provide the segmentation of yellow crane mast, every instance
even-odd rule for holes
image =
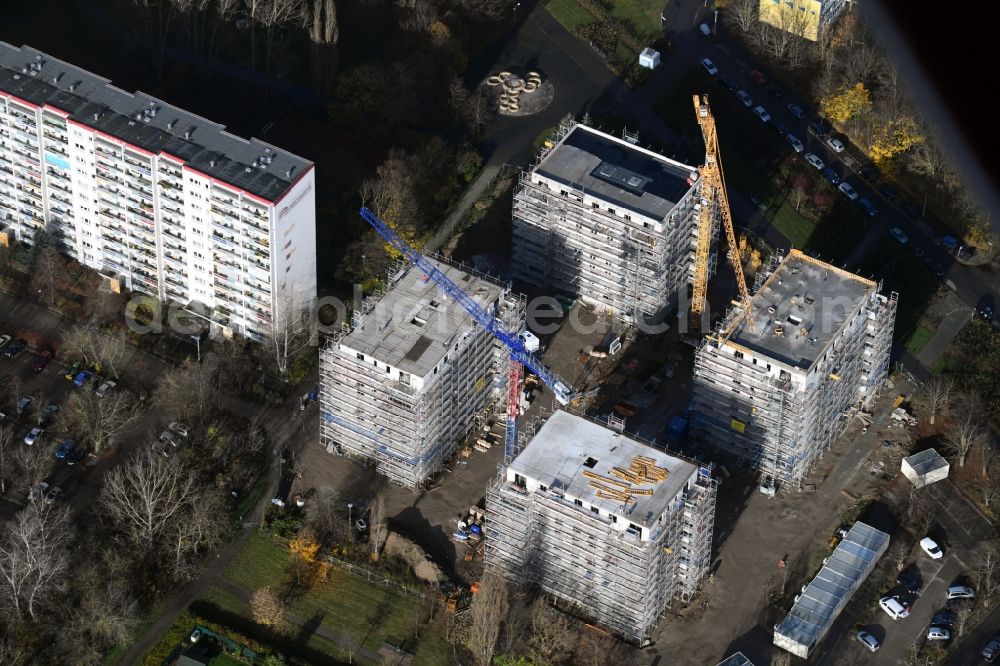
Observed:
[[[751,299],[742,268],[722,168],[715,121],[710,109],[707,95],[694,95],[693,100],[697,121],[702,130],[706,153],[706,163],[699,167],[701,200],[709,202],[701,207],[698,227],[695,274],[692,298],[692,321],[699,319],[704,310],[707,292],[709,255],[715,206],[718,205],[725,230],[728,246],[727,254],[736,276],[742,305],[742,313],[752,333],[754,328],[751,316]]]

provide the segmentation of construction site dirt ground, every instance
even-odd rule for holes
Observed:
[[[820,461],[805,484],[806,492],[788,489],[771,498],[759,492],[754,478],[737,472],[724,479],[718,495],[715,537],[717,546],[713,574],[691,606],[684,608],[675,601],[651,647],[635,663],[649,664],[659,655],[662,663],[680,666],[716,663],[733,652],[741,651],[756,664],[770,664],[773,652],[771,627],[784,615],[770,604],[775,597],[801,586],[814,574],[834,532],[856,503],[851,497],[860,497],[872,489],[873,478],[862,467],[869,456],[882,447],[892,401],[898,392],[908,392],[908,385],[885,390],[874,412],[874,423],[865,434],[856,419]],[[783,571],[777,564],[783,559],[787,565]]]

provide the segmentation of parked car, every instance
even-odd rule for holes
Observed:
[[[43,481],[37,484],[30,489],[28,497],[29,501],[38,501],[44,499],[49,488],[49,483]]]
[[[736,95],[744,106],[750,109],[753,105],[752,98],[743,90],[737,90]]]
[[[991,321],[993,316],[993,297],[988,294],[983,296],[978,300],[975,308],[977,313],[987,322]]]
[[[908,617],[909,613],[909,609],[903,605],[900,601],[890,596],[879,599],[879,605],[885,613],[889,615],[892,619],[897,621],[904,618]]]
[[[153,443],[151,447],[153,451],[162,455],[167,458],[170,458],[169,447],[166,446],[161,442],[158,441]]]
[[[10,335],[3,334],[5,335],[0,335],[0,348],[2,348],[8,343],[12,340]]]
[[[921,209],[915,203],[910,201],[906,201],[900,205],[900,208],[912,219],[916,220],[923,216],[921,214]]]
[[[102,397],[115,388],[117,385],[115,381],[107,381],[102,384],[96,389],[95,394],[98,397]]]
[[[926,639],[929,641],[945,641],[950,640],[950,632],[947,628],[930,626],[928,630]]]
[[[838,189],[841,193],[845,195],[848,199],[852,201],[856,201],[859,196],[856,190],[852,187],[848,181],[844,181],[839,184]]]
[[[33,398],[29,397],[22,397],[18,402],[16,406],[16,413],[20,415],[26,412],[28,408],[33,401]]]
[[[839,174],[832,167],[828,166],[822,169],[822,174],[832,185],[837,186],[840,182],[841,179]]]
[[[714,76],[718,74],[718,69],[713,62],[713,61],[708,58],[704,58],[700,61],[701,64],[708,73],[710,75]]]
[[[725,88],[731,92],[735,93],[739,89],[737,83],[730,78],[723,76],[719,76],[718,80]]]
[[[699,24],[699,30],[703,36],[707,38],[712,36],[712,29],[705,23]]]
[[[805,116],[805,110],[800,106],[794,103],[789,103],[786,107],[791,114],[797,119],[802,120]]]
[[[85,370],[76,374],[74,378],[74,384],[77,388],[81,388],[85,386],[88,381],[93,377],[93,372]]]
[[[898,198],[898,193],[892,186],[887,183],[885,183],[878,187],[878,192],[885,198],[890,201],[892,201]]]
[[[856,638],[860,642],[871,652],[875,652],[880,648],[880,643],[876,637],[867,631],[863,630],[859,630],[856,634]]]
[[[899,243],[904,245],[909,242],[909,237],[898,227],[894,227],[889,232]],[[935,542],[928,537],[921,540],[921,546],[926,552],[925,542],[928,542],[936,548],[937,546]],[[937,559],[941,554],[934,558]]]
[[[178,444],[179,436],[173,432],[169,430],[165,430],[159,435],[159,440],[162,442],[168,443],[172,446],[176,447]]]
[[[931,625],[936,626],[946,627],[950,628],[954,624],[955,614],[951,611],[946,609],[935,613],[931,621]]]
[[[781,122],[777,120],[772,118],[770,126],[778,135],[783,137],[788,134],[788,128]]]
[[[981,652],[981,657],[986,661],[992,663],[1000,652],[1000,635],[996,635],[984,646]]]
[[[804,149],[804,144],[793,134],[790,133],[785,136],[787,142],[792,146],[793,150],[797,153],[802,153]]]
[[[878,215],[878,208],[868,199],[863,197],[858,200],[858,204],[866,213],[870,217],[874,217]]]
[[[65,458],[65,463],[68,465],[74,465],[82,461],[87,456],[87,452],[82,446],[76,446],[69,452]]]
[[[922,588],[922,584],[919,570],[914,565],[900,572],[897,578],[897,583],[904,587],[906,591],[912,594],[918,594]]]
[[[34,445],[45,431],[39,427],[35,427],[25,436],[24,443],[30,446]]]
[[[833,129],[829,122],[821,118],[817,118],[809,124],[809,131],[819,137],[823,137]]]
[[[875,165],[869,164],[860,169],[859,172],[863,179],[870,183],[874,183],[879,177],[879,170]]]
[[[763,122],[766,123],[770,121],[771,117],[763,106],[757,105],[753,110],[754,114]]]
[[[62,495],[62,489],[58,487],[53,487],[48,490],[44,500],[46,504],[54,504]]]
[[[812,166],[817,170],[821,170],[825,168],[825,163],[815,154],[810,152],[805,154],[805,160]]]
[[[766,91],[775,99],[779,99],[783,97],[783,92],[777,85],[771,84],[766,87]]]
[[[9,359],[14,357],[24,349],[27,347],[27,343],[23,340],[19,339],[15,339],[0,350],[0,355]]]
[[[975,599],[975,593],[972,587],[963,585],[953,585],[948,588],[946,594],[948,600],[957,599]]]
[[[762,72],[756,70],[752,70],[749,75],[751,80],[758,85],[762,85],[766,83],[766,79]]]
[[[834,137],[829,137],[826,141],[826,145],[835,152],[840,153],[844,152],[845,146],[842,141]]]
[[[65,459],[74,449],[76,445],[75,441],[71,439],[66,439],[57,449],[54,454],[54,457],[59,460]]]
[[[36,355],[32,364],[32,370],[36,373],[41,373],[53,357],[53,353],[48,350],[43,350]]]

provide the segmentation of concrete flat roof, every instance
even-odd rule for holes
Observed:
[[[793,367],[809,369],[824,352],[827,346],[843,326],[849,315],[858,309],[877,288],[876,283],[810,257],[794,248],[752,299],[754,332],[750,332],[745,320],[734,329],[728,339],[751,350]]]
[[[0,90],[37,106],[48,105],[69,114],[72,120],[155,154],[164,152],[184,160],[187,165],[214,178],[272,202],[276,202],[313,163],[256,139],[247,140],[227,133],[225,127],[141,92],[129,93],[113,86],[108,80],[27,46],[17,47],[0,41]],[[260,158],[266,154],[271,162],[261,166]]]
[[[513,472],[535,480],[551,489],[562,491],[564,495],[624,518],[639,525],[650,526],[663,514],[697,469],[694,464],[672,456],[580,416],[559,409],[552,414],[509,467]],[[669,476],[661,482],[640,484],[634,487],[654,490],[651,496],[633,495],[635,500],[626,506],[616,500],[599,498],[584,471],[615,479],[611,472],[614,467],[626,469],[638,455],[654,459],[657,466],[668,470]]]
[[[540,175],[573,188],[582,188],[586,193],[605,201],[618,209],[627,210],[659,220],[664,219],[677,203],[693,186],[687,182],[690,175],[697,172],[697,168],[684,165],[583,125],[577,125],[545,156],[535,171]]]
[[[418,377],[424,377],[432,372],[462,332],[480,326],[462,306],[447,298],[434,282],[425,279],[420,269],[411,266],[362,321],[341,343],[378,361]],[[450,279],[481,305],[492,312],[492,304],[500,298],[503,288],[495,281],[447,264],[431,260]]]

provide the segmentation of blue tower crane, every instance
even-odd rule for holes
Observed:
[[[367,207],[362,207],[359,213],[379,234],[416,266],[447,295],[458,303],[481,325],[489,331],[506,347],[512,360],[508,387],[507,424],[505,436],[505,464],[511,461],[516,440],[516,420],[519,410],[522,366],[526,366],[539,377],[544,384],[551,389],[560,404],[566,405],[577,398],[570,385],[546,368],[537,357],[527,350],[517,331],[507,331],[501,322],[491,313],[478,303],[450,279],[435,265],[401,238],[395,231]]]

